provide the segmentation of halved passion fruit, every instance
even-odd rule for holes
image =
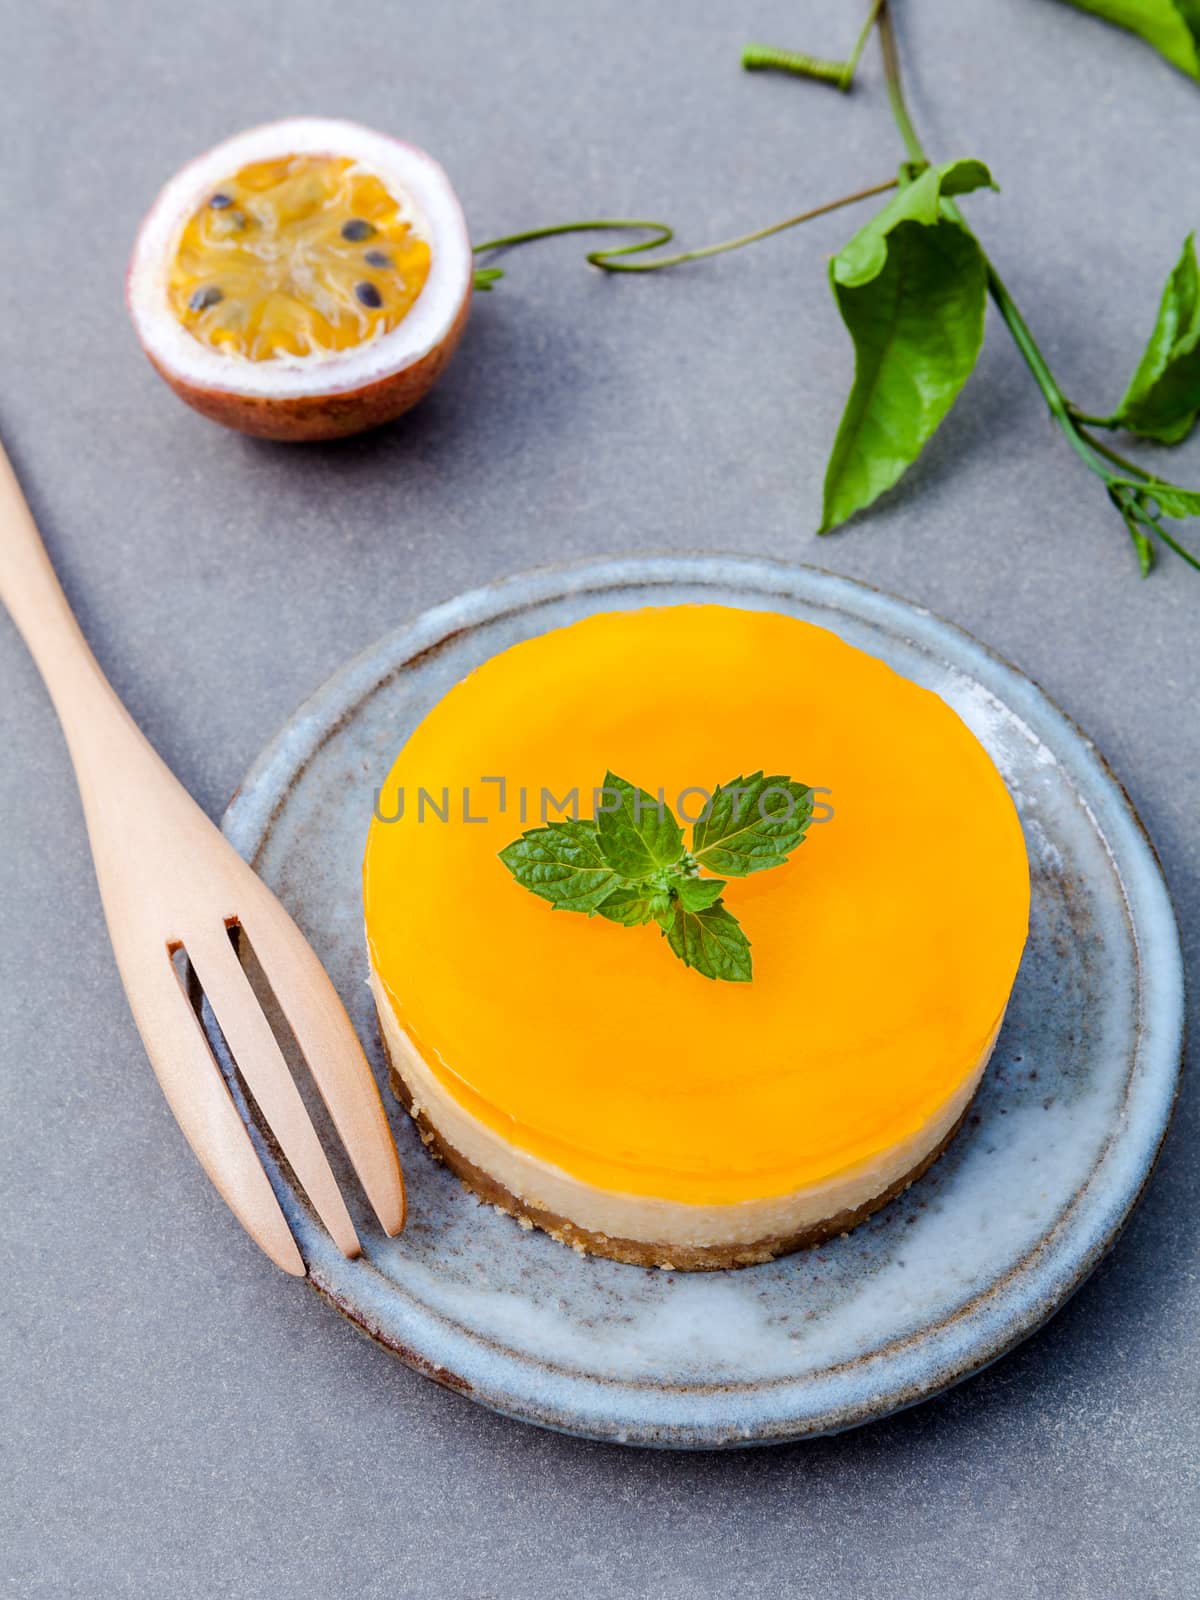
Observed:
[[[461,209],[444,170],[423,151],[350,122],[304,118],[262,126],[238,135],[182,169],[163,189],[139,230],[129,269],[127,295],[132,320],[150,361],[181,398],[211,419],[253,435],[286,440],[329,439],[391,421],[421,399],[445,367],[465,325],[473,279],[471,246]]]

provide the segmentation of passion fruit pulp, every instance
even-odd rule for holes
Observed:
[[[130,267],[127,298],[135,327],[152,364],[183,399],[207,416],[243,431],[277,439],[327,439],[356,432],[396,418],[424,395],[448,362],[465,322],[472,286],[472,255],[462,212],[444,171],[424,152],[351,123],[298,118],[240,134],[185,168],[167,184],[141,227]]]
[[[246,166],[199,207],[185,227],[169,275],[169,301],[178,319],[195,337],[213,347],[258,361],[352,348],[399,326],[424,287],[430,267],[430,242],[414,233],[412,220],[376,176],[357,169],[346,157],[291,156]]]

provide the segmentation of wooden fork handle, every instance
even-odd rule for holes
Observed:
[[[305,1266],[248,1133],[216,1071],[200,1028],[170,965],[167,943],[141,926],[143,906],[129,872],[131,835],[137,838],[139,871],[155,874],[166,832],[177,849],[215,829],[142,735],[102,673],[65,598],[5,452],[0,447],[0,593],[43,676],[63,727],[83,800],[101,894],[118,967],[142,1039],[167,1100],[204,1170],[247,1231],[273,1261],[294,1275],[305,1275]]]
[[[123,946],[142,929],[146,901],[170,899],[180,848],[218,831],[142,734],[97,663],[61,588],[7,456],[0,447],[0,597],[14,619],[45,682],[62,725],[80,789],[99,884],[118,961],[124,973]]]
[[[62,590],[6,453],[0,450],[0,594],[32,652],[52,633],[58,640],[69,634],[74,647],[92,656]]]
[[[43,677],[61,721],[73,755],[86,760],[90,749],[115,737],[123,747],[131,737],[147,751],[151,750],[102,672],[66,599],[5,451],[0,446],[0,599],[9,611]]]

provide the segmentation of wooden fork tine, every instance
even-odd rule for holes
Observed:
[[[197,936],[185,937],[184,947],[239,1071],[273,1135],[317,1213],[344,1255],[353,1259],[361,1253],[361,1245],[335,1177],[290,1070],[224,926],[218,925]]]
[[[247,1130],[225,1084],[197,1016],[163,946],[160,962],[143,962],[134,983],[126,979],[135,1021],[161,1088],[184,1135],[208,1177],[248,1233],[277,1265],[295,1276],[306,1276],[306,1267]]]
[[[404,1227],[406,1201],[400,1165],[376,1083],[350,1019],[323,965],[282,905],[272,896],[255,896],[238,917],[256,956],[301,1049],[369,1201],[386,1233],[394,1238]]]

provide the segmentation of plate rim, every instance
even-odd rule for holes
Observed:
[[[1039,1243],[1008,1271],[942,1321],[898,1343],[911,1362],[900,1360],[896,1340],[804,1375],[714,1385],[643,1383],[563,1371],[561,1385],[574,1390],[574,1404],[549,1404],[526,1368],[545,1378],[547,1363],[491,1341],[414,1299],[419,1310],[402,1340],[378,1326],[334,1281],[339,1258],[316,1227],[304,1229],[310,1284],[360,1331],[401,1358],[406,1365],[500,1413],[562,1431],[624,1443],[698,1449],[794,1441],[857,1426],[935,1396],[994,1362],[1042,1326],[1084,1282],[1113,1245],[1149,1183],[1172,1117],[1183,1067],[1184,963],[1175,913],[1155,847],[1132,801],[1095,743],[1030,676],[961,627],[934,611],[856,578],[807,564],[718,552],[646,552],[543,565],[480,585],[410,616],[343,664],[284,723],[264,746],[228,803],[221,828],[241,853],[257,866],[289,791],[350,716],[402,670],[480,624],[575,596],[636,587],[732,587],[769,599],[784,595],[835,612],[841,608],[893,635],[906,614],[920,618],[920,633],[903,634],[924,650],[946,645],[946,658],[1027,725],[1047,723],[1056,740],[1046,742],[1092,815],[1093,825],[1111,858],[1138,960],[1138,1019],[1125,1107],[1135,1086],[1141,1092],[1136,1121],[1127,1117],[1109,1135],[1086,1176]],[[748,1425],[714,1399],[801,1391],[889,1361],[899,1368],[892,1383],[848,1403],[773,1407]],[[658,1418],[618,1423],[598,1398],[624,1389],[651,1392],[677,1402]],[[951,1322],[965,1323],[1004,1292],[1020,1291],[990,1334],[985,1327],[954,1340],[946,1335]],[[1126,1170],[1107,1173],[1109,1189],[1093,1216],[1080,1219],[1079,1208],[1119,1146]],[[904,1366],[911,1363],[912,1353],[940,1342],[949,1346],[932,1370],[904,1381]],[[293,1226],[308,1216],[300,1198],[286,1191]],[[396,1287],[364,1257],[351,1268],[370,1271],[395,1292]],[[1084,1222],[1081,1238],[1068,1246],[1064,1234]],[[489,1346],[480,1360],[472,1360],[471,1344]],[[1063,763],[1059,738],[1073,760]],[[498,1383],[493,1368],[509,1368]]]

